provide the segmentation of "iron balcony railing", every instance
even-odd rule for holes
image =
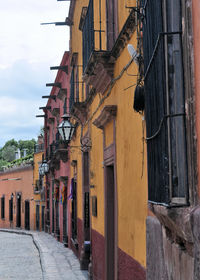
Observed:
[[[60,140],[56,140],[58,141],[53,141],[51,145],[50,143],[49,150],[49,152],[48,159],[51,160],[53,159],[57,152],[61,151],[62,150],[67,150],[68,148],[68,143],[64,141]]]
[[[36,153],[44,151],[44,144],[35,144],[34,149],[35,154]]]
[[[82,36],[83,40],[83,71],[85,71],[85,70],[91,54],[94,50],[95,45],[94,24],[94,15],[93,0],[90,0],[87,11],[83,28],[83,32]]]
[[[71,113],[73,107],[75,103],[83,102],[87,96],[87,95],[89,91],[89,87],[84,83],[82,79],[80,81],[80,77],[82,77],[83,73],[83,69],[82,65],[74,65],[72,68],[70,83],[70,91],[69,108]]]
[[[71,74],[70,85],[70,94],[69,107],[70,113],[75,102],[76,100],[77,102],[79,101],[75,99],[75,76],[74,78],[75,70],[74,72],[75,67],[73,66]]]

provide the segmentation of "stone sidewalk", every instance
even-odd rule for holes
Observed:
[[[59,242],[53,237],[49,234],[42,232],[30,231],[11,229],[0,229],[1,232],[5,232],[21,234],[32,236],[34,244],[37,248],[39,253],[42,271],[43,277],[44,280],[88,280],[88,271],[81,271],[79,261],[71,250],[67,248],[65,248],[63,244]]]

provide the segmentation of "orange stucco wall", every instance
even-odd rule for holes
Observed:
[[[142,266],[146,266],[146,230],[147,200],[147,178],[146,155],[146,145],[143,141],[143,126],[144,124],[143,117],[134,111],[132,107],[133,106],[134,86],[125,92],[124,89],[136,83],[136,78],[128,76],[126,72],[114,87],[110,96],[99,109],[98,113],[94,117],[91,122],[97,117],[105,105],[117,105],[116,130],[116,153],[118,204],[118,247],[139,262]],[[90,168],[93,175],[91,181],[95,187],[91,191],[91,196],[97,196],[98,202],[98,217],[92,217],[92,227],[104,236],[104,179],[103,156],[103,132],[92,125],[92,143]],[[115,76],[119,75],[124,66],[129,62],[130,58],[129,54],[126,47],[118,59],[115,66]],[[109,122],[105,128],[105,138],[106,146],[110,145],[113,141],[113,122]],[[100,99],[97,95],[91,106],[91,112],[95,111]],[[132,74],[137,74],[137,66],[133,63],[127,71]],[[129,43],[136,45],[136,35],[135,33]]]
[[[34,228],[36,231],[36,205],[40,205],[39,206],[40,215],[39,213],[40,219],[39,217],[40,225],[40,230],[42,230],[42,206],[45,206],[45,201],[41,201],[41,194],[39,193],[34,192]],[[42,152],[35,153],[34,156],[34,162],[33,179],[33,185],[35,188],[36,184],[36,180],[40,179],[39,178],[39,166],[42,162],[42,157],[44,153],[44,152],[40,151]],[[43,185],[45,186],[46,181],[45,183],[46,176],[44,176],[43,179]]]
[[[15,170],[11,170],[6,172],[0,173],[0,197],[5,196],[5,219],[1,219],[1,214],[0,217],[0,227],[7,228],[11,227],[16,228],[16,201],[17,201],[16,197],[17,193],[21,193],[21,227],[24,228],[25,216],[25,200],[28,200],[30,203],[30,229],[34,230],[34,212],[33,189],[33,165],[19,168]],[[10,224],[9,219],[9,202],[12,192],[14,196],[13,201],[13,223]]]
[[[199,163],[200,156],[200,57],[199,53],[200,47],[200,22],[199,18],[200,12],[200,1],[198,0],[193,0],[193,22],[194,42],[194,57],[195,77],[195,89],[196,109],[196,122],[197,140],[198,160],[198,174],[200,174],[200,161]],[[199,194],[199,198],[200,196],[200,186],[199,181],[200,183],[200,177],[198,180]]]

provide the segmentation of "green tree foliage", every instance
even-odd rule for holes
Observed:
[[[1,159],[0,160],[0,171],[2,171],[4,166],[5,166],[9,163],[8,162]]]
[[[22,155],[23,155],[23,150],[26,149],[27,151],[27,155],[28,155],[34,152],[34,146],[36,143],[37,142],[33,139],[31,140],[19,140],[18,142],[18,146],[20,150]]]
[[[2,159],[5,161],[9,162],[14,160],[15,159],[15,155],[16,147],[14,146],[5,146],[7,147],[3,148],[2,153]]]
[[[21,153],[21,155],[22,157],[24,153],[24,149],[26,149],[26,155],[28,156],[33,154],[34,150],[34,146],[36,143],[35,139],[29,140],[21,140],[17,141],[13,139],[7,141],[3,147],[3,148],[0,149],[0,169],[2,172],[3,166],[6,166],[11,162],[15,160],[15,152],[19,149]]]
[[[18,148],[18,142],[16,140],[12,139],[8,141],[7,141],[4,146],[3,149],[7,147],[8,146],[16,146],[14,147]]]

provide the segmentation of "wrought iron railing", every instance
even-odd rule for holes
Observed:
[[[35,154],[36,153],[44,151],[44,144],[43,143],[41,144],[35,144],[34,149]]]
[[[83,32],[82,36],[83,40],[83,71],[85,71],[87,64],[89,60],[90,56],[94,49],[95,45],[94,24],[94,15],[93,4],[93,0],[90,0],[87,11],[83,28]]]
[[[75,101],[75,83],[74,70],[74,66],[72,69],[70,83],[70,94],[69,107],[70,113],[71,111]]]

